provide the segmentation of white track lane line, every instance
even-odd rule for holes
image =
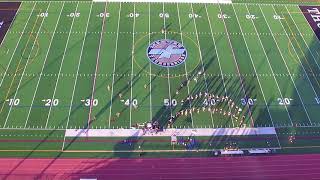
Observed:
[[[34,101],[34,99],[36,95],[38,88],[41,78],[41,76],[39,76],[35,91],[34,92],[34,93],[31,105],[29,109],[29,110],[25,124],[25,128],[26,127],[29,119],[32,108]],[[42,74],[46,63],[52,43],[52,42],[54,38],[55,33],[54,33],[51,38],[48,50],[43,64],[42,69],[40,74]],[[63,3],[58,19],[56,23],[54,31],[56,31],[57,28],[60,20],[61,14],[63,10],[64,6],[65,3]]]
[[[35,40],[33,44],[29,55],[26,63],[23,70],[22,74],[24,74],[27,68],[29,61],[30,58],[32,53],[31,53],[33,50],[36,43],[37,38],[38,40],[39,34],[39,33],[43,25],[44,21],[45,18],[43,18],[41,22],[40,26],[37,32]],[[14,95],[13,99],[16,99],[16,97],[19,91],[19,89],[21,85],[22,81],[24,77],[25,76],[21,76],[21,77],[18,84],[17,88]],[[5,127],[7,123],[9,117],[12,110],[13,105],[11,105],[8,113],[6,119],[5,123],[3,127]],[[49,8],[51,3],[50,2],[47,8],[46,11],[47,12]]]
[[[74,16],[72,22],[68,36],[66,44],[64,51],[64,52],[60,66],[59,72],[58,75],[55,86],[53,95],[51,99],[55,99],[56,92],[57,88],[60,78],[60,76],[63,65],[65,58],[66,53],[68,48],[70,38],[72,29],[73,29],[74,21],[76,17],[77,16]],[[48,115],[47,114],[47,118],[45,128],[47,128],[49,119],[51,114],[53,104],[51,103]],[[78,2],[74,13],[76,13],[78,10],[79,3]]]
[[[80,54],[79,61],[77,68],[77,75],[75,79],[73,88],[72,97],[70,102],[70,106],[68,116],[66,127],[67,130],[69,125],[70,119],[70,117],[73,105],[75,91],[77,83],[79,71],[82,60],[82,56],[84,51],[84,46],[86,41],[87,33],[85,33],[84,36],[82,43],[82,46]],[[88,31],[89,21],[90,23],[91,14],[93,6],[94,3],[92,1],[90,9],[88,16],[86,28],[86,32]],[[62,150],[64,150],[65,142],[66,137],[64,136],[63,144],[62,146]]]

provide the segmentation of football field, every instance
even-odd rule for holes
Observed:
[[[159,123],[160,129],[256,128],[273,127],[277,129],[286,128],[313,128],[316,133],[320,124],[319,112],[320,108],[320,42],[304,15],[303,6],[292,4],[225,3],[219,4],[181,3],[131,3],[121,2],[61,1],[54,2],[46,1],[26,1],[19,4],[12,22],[2,18],[3,24],[9,27],[2,40],[0,50],[0,132],[2,141],[1,150],[6,149],[4,144],[23,137],[30,138],[30,145],[26,145],[25,149],[34,149],[39,140],[49,136],[58,142],[46,144],[44,149],[64,149],[65,141],[74,142],[64,135],[66,129],[86,130],[91,129],[138,129],[148,123]],[[179,64],[157,63],[152,57],[165,54],[172,56],[179,54],[178,50],[167,49],[162,52],[151,51],[157,44],[168,43],[180,45],[180,50],[185,49],[185,55]],[[25,142],[15,141],[9,150],[24,149]],[[276,136],[269,138],[273,147],[281,147],[281,140]],[[95,146],[85,147],[85,141],[79,141],[76,150],[88,149],[95,150]],[[15,11],[6,3],[0,3],[0,12]],[[150,150],[159,149],[155,146],[149,146]],[[248,147],[256,147],[254,142]],[[256,146],[265,147],[266,143]]]

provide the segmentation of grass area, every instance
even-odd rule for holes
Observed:
[[[278,1],[272,0],[232,0],[233,3],[252,3],[269,4],[301,4],[314,5],[318,5],[319,3],[319,1],[317,0],[305,0],[307,1],[303,0],[304,1],[300,0],[282,0]]]
[[[314,5],[318,5],[319,3],[319,1],[317,0],[282,0],[278,1],[272,0],[232,0],[233,3],[252,3],[269,4],[303,4]],[[17,2],[43,2],[43,0],[20,0]],[[92,2],[92,0],[71,0],[69,1],[80,2]],[[8,0],[0,0],[0,2],[8,2]],[[60,0],[50,0],[53,1],[62,1]]]
[[[306,131],[303,127],[308,126],[317,129],[320,123],[318,118],[320,85],[317,78],[320,74],[319,57],[319,43],[299,7],[288,1],[274,5],[237,3],[233,4],[116,3],[70,2],[33,2],[23,2],[17,15],[1,46],[0,93],[0,142],[0,150],[16,149],[61,150],[63,145],[65,150],[135,150],[143,142],[146,150],[162,149],[169,150],[173,148],[165,140],[169,137],[159,137],[135,139],[138,143],[130,147],[114,142],[123,138],[92,138],[92,143],[80,138],[64,138],[64,129],[118,129],[123,128],[128,129],[138,124],[157,121],[162,128],[167,128],[170,117],[176,115],[172,128],[225,128],[248,127],[279,127],[278,137],[219,137],[209,142],[208,137],[196,137],[200,140],[199,149],[223,148],[227,142],[236,141],[241,148],[260,147],[279,147],[278,140],[281,146],[288,147],[294,146],[287,143],[287,132],[296,131]],[[181,43],[187,51],[187,58],[184,64],[173,67],[161,67],[150,62],[146,54],[147,48],[151,43],[162,39],[170,39]],[[301,139],[294,145],[301,146],[318,144]],[[49,155],[61,152],[34,152],[38,155]],[[175,150],[184,150],[185,146],[177,146]],[[4,154],[13,155],[12,151]],[[273,1],[263,1],[269,4]],[[29,142],[24,143],[21,139]]]

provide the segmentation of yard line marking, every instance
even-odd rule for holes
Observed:
[[[255,33],[245,33],[247,32],[242,33],[236,32],[237,33],[231,32],[230,31],[229,35],[239,35],[254,36],[257,34]],[[15,31],[11,31],[7,33],[15,34],[19,34],[23,33],[26,34],[35,33],[33,32],[25,32]],[[199,35],[209,35],[212,33],[208,32],[198,32]],[[224,32],[215,32],[212,34],[217,35],[226,35],[226,33]],[[273,33],[274,36],[284,36],[287,34],[283,33]],[[258,33],[259,35],[269,36],[273,35],[270,33]],[[100,31],[97,31],[93,32],[88,32],[88,34],[98,34],[102,33]],[[314,36],[314,34],[305,33],[301,33],[302,35],[307,36]],[[53,32],[46,31],[44,32],[40,32],[40,34],[52,34]],[[72,34],[83,34],[86,32],[83,32],[73,31]],[[142,32],[136,31],[135,34],[148,34],[148,32]],[[105,34],[115,34],[118,32],[114,32],[108,31],[110,32],[103,32]],[[132,32],[125,32],[121,31],[123,32],[119,32],[119,34],[132,34]],[[67,34],[70,32],[56,32],[57,35],[62,34]],[[194,35],[196,33],[192,32],[184,32],[184,34]],[[158,31],[156,32],[151,32],[149,33],[156,34],[162,34],[162,33]],[[301,35],[298,33],[290,33],[290,35]],[[167,32],[167,34],[171,34],[174,32]]]
[[[88,120],[87,129],[90,129],[91,120],[92,116],[91,118],[93,108],[93,104],[95,92],[96,84],[97,73],[99,70],[99,65],[101,52],[101,48],[103,39],[103,33],[105,29],[106,16],[104,16],[102,22],[102,27],[100,37],[98,50],[97,55],[95,71],[94,76],[93,84],[92,89],[92,93],[90,103],[90,107],[88,117],[89,115]],[[107,10],[108,2],[106,1],[104,10],[104,14],[106,14]]]
[[[319,70],[320,70],[319,64],[317,62],[316,57],[315,59],[314,55],[310,49],[302,34],[299,29],[299,28],[292,17],[290,12],[288,10],[286,6],[285,6],[288,13],[290,17],[294,23],[299,33],[299,34],[303,40],[308,49],[308,50],[312,56]],[[305,52],[300,45],[298,39],[297,41],[296,36],[293,36],[295,40],[296,41],[299,48],[303,55],[305,60],[309,67],[312,73],[314,74],[314,73],[311,67],[312,67],[309,62],[307,58],[306,57]],[[284,19],[289,28],[290,31],[293,32],[291,28],[288,24],[288,21],[285,19]],[[319,88],[320,88],[319,80],[315,79],[316,82]],[[309,25],[308,26],[311,28]],[[274,10],[275,12],[275,9]]]
[[[269,107],[267,103],[267,100],[266,100],[264,92],[262,88],[262,85],[261,85],[259,77],[257,75],[257,80],[265,103],[269,116],[273,127],[275,127],[275,125],[272,117],[270,111]],[[247,42],[244,36],[243,37],[247,51],[248,51],[251,63],[256,74],[257,72],[255,65],[254,66],[252,55],[250,49],[249,50]],[[241,31],[242,33],[243,31],[241,25],[240,25],[238,16],[236,11],[233,5],[232,6],[233,10],[235,14],[237,21],[237,23]],[[279,141],[279,139],[277,133],[276,135],[278,144],[281,149],[280,139]],[[254,23],[252,19],[251,20],[252,25]]]
[[[35,91],[33,97],[31,105],[29,109],[28,116],[27,114],[27,119],[25,123],[25,127],[26,127],[28,122],[31,111],[34,101],[34,99],[36,95],[38,88],[41,78],[41,76],[39,76]],[[55,34],[53,34],[51,38],[49,46],[44,62],[42,68],[41,73],[42,75],[46,62],[47,58],[49,54],[50,49],[52,44],[53,39]],[[56,31],[58,25],[60,20],[61,14],[63,10],[65,4],[64,2],[61,8],[59,16],[57,22],[55,26],[55,30],[53,31]]]
[[[247,96],[248,98],[247,94],[246,90],[245,90],[243,78],[241,75],[240,69],[235,54],[232,44],[228,29],[227,30],[227,26],[224,18],[222,18],[222,19],[226,33],[227,33],[227,36],[228,42],[232,52],[233,59],[235,63],[237,72],[239,75],[240,82],[241,86],[241,88],[246,98]],[[251,126],[254,127],[254,119],[253,119],[251,110],[249,105],[247,103],[250,118],[251,122]],[[220,5],[221,4],[218,4],[221,16],[223,14],[222,9]]]
[[[152,113],[152,74],[151,76],[152,72],[152,65],[153,64],[149,63],[149,86],[150,96],[149,100],[150,100],[149,106],[150,112],[150,122],[153,118],[151,117],[153,116]],[[151,5],[149,1],[148,6],[148,12],[149,14],[148,19],[149,23],[148,25],[149,35],[148,34],[149,41],[149,45],[151,42],[151,33],[150,35],[151,31],[151,7],[150,7]]]
[[[268,56],[262,42],[260,36],[258,36],[259,41],[265,55],[267,59],[268,64],[272,73],[274,73],[273,69],[272,67]],[[274,79],[276,84],[281,97],[283,100],[283,96],[278,83],[277,78],[276,80],[275,76],[273,76]],[[293,124],[291,116],[289,112],[286,103],[284,106],[286,110],[292,126],[293,126]],[[253,24],[254,28],[256,32],[258,32],[256,27],[254,23]],[[247,12],[250,13],[249,9],[248,8],[246,4],[246,6]]]
[[[39,33],[43,25],[44,19],[46,18],[43,18],[41,22],[41,24],[39,28],[33,44],[29,55],[26,63],[23,70],[22,74],[24,74],[27,68],[28,64],[30,58],[32,53],[31,53],[33,50],[36,43],[37,38],[38,40],[39,34]],[[14,98],[15,100],[18,93],[23,77],[22,75],[21,77],[18,84],[17,88],[15,92],[13,100]],[[9,109],[9,111],[6,117],[5,124],[2,126],[5,127],[6,125],[12,110],[13,105],[11,105]],[[46,10],[47,12],[51,4],[50,2],[49,5],[48,5]]]
[[[66,129],[68,129],[72,107],[73,102],[74,98],[75,91],[77,83],[78,76],[81,62],[82,61],[82,57],[85,43],[87,35],[88,34],[84,34],[84,37],[82,42],[82,46],[80,54],[79,61],[77,69],[77,75],[75,79],[73,88],[72,97],[70,102],[70,106],[68,114],[67,124],[66,125]],[[91,5],[87,21],[86,30],[87,33],[88,29],[88,28],[90,20],[93,4],[93,1],[91,4]],[[64,135],[64,138],[62,146],[62,150],[64,150],[65,142],[66,137]]]
[[[169,94],[170,104],[171,104],[172,101],[171,90],[170,77],[169,79],[170,75],[170,71],[168,66],[167,69],[167,76],[168,88]],[[166,28],[166,19],[165,15],[163,17],[163,23],[164,27],[163,28]],[[164,3],[162,3],[163,7],[162,9],[163,13],[164,14],[165,14],[165,6]],[[171,117],[173,116],[172,111],[172,106],[170,105],[170,113]],[[166,40],[167,38],[167,30],[165,29],[164,34]]]
[[[305,104],[302,98],[301,97],[300,92],[298,90],[294,80],[293,79],[291,73],[289,69],[282,53],[276,40],[274,36],[272,36],[280,53],[280,54],[285,65],[290,77],[293,84],[296,90],[303,107],[308,119],[310,123],[311,124],[312,124],[311,119],[310,119],[308,111],[306,109]],[[272,32],[272,31],[266,19],[267,25],[268,27],[270,32]],[[262,11],[260,6],[259,5],[260,11],[262,12],[264,19],[265,17],[265,16]],[[299,61],[301,64],[300,60]]]
[[[205,82],[206,90],[208,94],[209,92],[208,84],[207,82],[206,73],[204,68],[203,57],[202,59],[202,54],[200,46],[198,31],[197,26],[194,15],[193,17],[193,21],[196,32],[196,37],[198,45],[198,50],[200,55],[201,65],[202,69],[201,69],[203,73]],[[195,14],[193,8],[192,3],[191,5],[190,3],[191,7],[192,14]],[[213,122],[213,116],[211,111],[210,114],[212,122]],[[232,120],[232,124],[234,128],[234,124]]]
[[[77,74],[66,74],[62,73],[58,74],[44,74],[46,73],[39,74],[29,73],[31,74],[26,73],[22,74],[23,73],[13,73],[11,74],[10,74],[5,75],[9,77],[12,76],[22,76],[29,77],[44,76],[48,77],[51,76],[72,77],[73,77],[77,76]],[[276,73],[272,74],[272,73],[267,74],[263,73],[262,74],[258,73],[253,73],[249,74],[240,74],[242,76],[250,77],[251,76],[267,76],[271,77],[272,76],[289,76],[289,74],[285,73]],[[306,73],[308,72],[304,73],[296,74],[292,73],[291,75],[297,77],[303,77],[307,75],[310,76],[316,77],[320,77],[320,74],[312,73]],[[207,74],[208,76],[215,77],[226,76],[235,77],[239,76],[239,74],[223,74],[221,76],[220,72],[219,74]],[[97,76],[100,77],[110,76],[114,75],[112,73],[108,74],[101,74],[97,73]],[[80,77],[85,77],[94,76],[94,74],[78,74]],[[131,74],[117,74],[117,76],[131,76]],[[146,74],[140,74],[137,76],[147,76],[151,75],[148,73],[144,73]],[[0,76],[4,76],[4,75],[0,73]],[[197,74],[192,74],[195,75]],[[178,77],[173,77],[176,78]]]
[[[181,23],[180,12],[178,3],[176,3],[177,9],[178,19],[179,23],[179,27],[180,33],[181,42],[184,46],[183,34],[182,36],[183,31],[182,33]],[[188,75],[188,73],[186,63],[184,63],[185,70],[185,74],[187,81],[189,80]],[[193,112],[189,113],[191,114],[191,117],[192,127],[194,127]],[[187,88],[188,96],[190,96],[190,90],[189,83],[187,83]],[[190,110],[192,106],[190,102],[189,105]]]
[[[32,131],[33,130],[46,131],[50,130],[50,131],[54,130],[59,131],[65,131],[65,129],[57,128],[53,128],[51,127],[46,129],[32,128],[24,128],[21,126],[19,127],[10,127],[0,128],[2,130],[20,130],[25,131],[23,130],[28,130]]]
[[[8,97],[9,99],[11,89],[14,84],[14,83],[16,76],[13,76],[13,78],[8,89],[6,90],[7,92],[6,91],[5,101]],[[21,56],[18,62],[18,64],[15,70],[14,74],[17,74],[18,70],[19,72],[21,61],[22,63],[23,57]],[[31,38],[31,34],[30,34],[26,43],[26,46],[23,48],[22,55],[24,54],[26,50]],[[36,20],[32,28],[32,32],[34,30],[38,22],[39,16],[37,16]],[[0,113],[0,115],[3,111],[3,109],[5,105],[5,104],[4,102],[1,106]]]
[[[312,84],[307,72],[300,59],[295,47],[294,48],[293,43],[290,39],[288,34],[286,33],[284,34],[287,34],[287,37],[290,42],[291,46],[295,52],[296,55],[301,67],[303,68],[304,72],[304,73],[306,76],[310,84],[311,88],[312,88],[314,93],[315,93],[316,97],[318,97],[318,95],[314,88],[314,86]],[[283,29],[284,32],[285,30],[285,29],[281,21],[279,21],[279,22]],[[262,11],[263,17],[264,15],[264,14],[260,6],[260,10]],[[275,13],[277,14],[276,11]]]
[[[291,14],[286,5],[285,7],[290,17],[294,23],[294,24],[298,31],[300,36],[301,36],[304,42],[307,47],[308,50],[313,58],[313,59],[315,62],[319,70],[320,70],[320,67],[314,55],[313,51],[311,51],[310,46],[309,48],[308,44],[305,39],[300,30]],[[308,25],[309,29],[310,28],[312,27]]]
[[[21,32],[21,34],[15,48],[8,64],[4,73],[4,75],[0,83],[0,87],[1,87],[4,80],[4,78],[6,75],[10,65],[11,65],[12,60],[15,54],[19,44],[22,38],[23,34]],[[28,24],[32,14],[33,14],[35,6],[36,6],[37,2],[36,1],[29,16],[27,22],[24,27],[23,32],[25,32],[25,30]]]
[[[75,16],[74,15],[72,22],[70,30],[68,36],[64,52],[60,66],[59,72],[58,75],[55,86],[53,95],[51,99],[55,99],[56,91],[58,83],[59,83],[60,75],[64,61],[67,50],[69,43],[71,33],[70,33],[73,28],[75,18],[77,17]],[[47,128],[48,122],[50,117],[53,104],[52,102],[50,105],[49,114],[48,112],[46,123],[45,128]],[[75,13],[76,13],[78,9],[79,3],[78,1],[74,14]]]
[[[110,100],[109,118],[109,129],[111,126],[111,119],[112,107],[113,101],[114,87],[115,75],[117,55],[118,44],[119,32],[120,23],[121,11],[121,7],[122,3],[120,1],[118,16],[117,32],[115,44],[114,58],[114,62],[112,78],[112,84]]]
[[[307,60],[304,50],[301,47],[298,40],[297,40],[295,36],[293,36],[293,38],[296,42],[296,44],[297,44],[300,51],[303,55],[303,58],[307,64],[310,70],[308,71],[310,71],[312,76],[315,76],[316,75],[311,67],[313,66],[308,62],[308,58]],[[289,29],[292,33],[293,32],[289,24],[287,23],[289,22],[285,19],[284,19],[286,24],[288,25]],[[317,84],[317,85],[320,89],[320,85],[319,82],[316,78],[314,79]],[[293,41],[292,43],[291,39],[289,39],[292,44],[293,47]],[[274,10],[276,13],[275,7]],[[281,24],[283,25],[282,22]]]
[[[225,82],[223,73],[222,68],[220,62],[220,58],[217,48],[215,39],[213,35],[213,31],[212,26],[209,15],[207,8],[207,6],[205,3],[205,7],[207,18],[208,20],[211,33],[211,38],[212,38],[215,49],[216,55],[217,53],[217,58],[220,71],[220,73],[223,83],[225,94],[227,97],[228,95],[227,90]],[[234,125],[233,118],[231,115],[231,119],[234,127]],[[229,110],[231,113],[231,108],[229,104],[228,103]]]
[[[133,81],[132,83],[133,79],[133,71],[134,57],[135,41],[135,28],[136,18],[135,14],[136,12],[135,7],[135,3],[133,3],[133,8],[134,14],[133,19],[132,36],[132,46],[131,63],[131,75],[130,92],[130,112],[129,110],[130,114],[130,118],[129,116],[130,121],[128,122],[130,122],[129,127],[133,126],[132,125],[132,108],[133,104],[132,106],[133,87],[132,89]]]

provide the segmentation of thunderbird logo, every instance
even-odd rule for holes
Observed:
[[[158,40],[150,44],[147,50],[147,55],[150,61],[153,63],[162,67],[174,67],[184,63],[187,57],[187,52],[183,45],[182,44],[178,42],[173,40],[164,39],[162,40]]]

